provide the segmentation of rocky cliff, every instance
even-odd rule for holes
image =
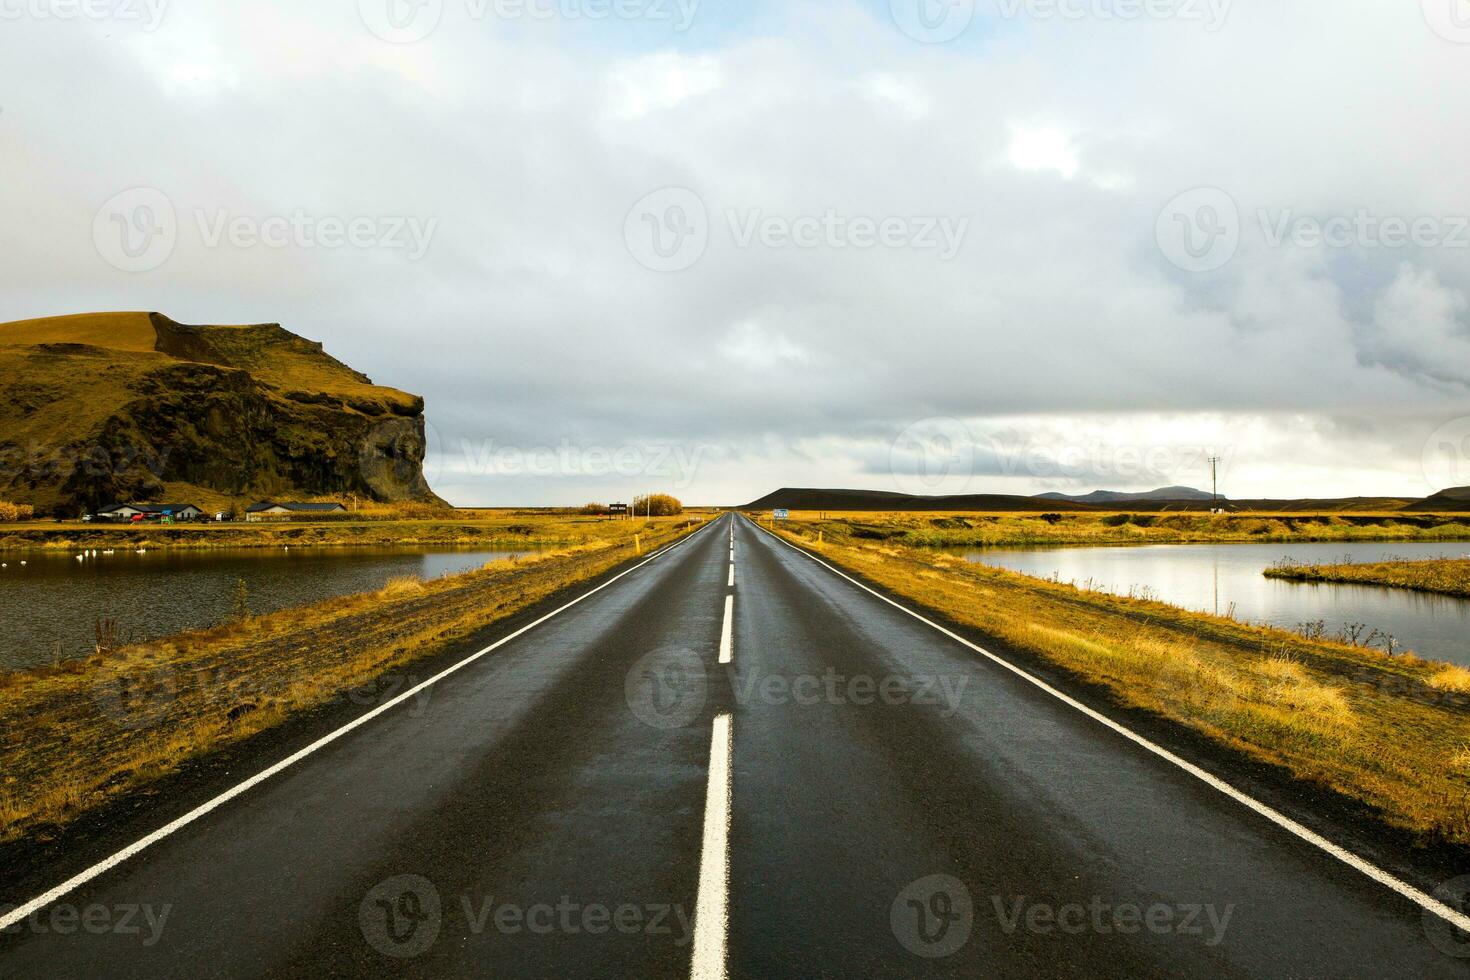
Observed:
[[[295,499],[353,494],[381,502],[440,502],[423,477],[426,430],[421,397],[380,386],[279,325],[187,326],[156,313],[112,313],[59,317],[0,324],[0,491],[0,498],[63,514],[116,502],[174,500],[213,509],[243,498],[289,497]]]

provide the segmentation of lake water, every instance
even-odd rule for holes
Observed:
[[[1289,582],[1264,577],[1263,570],[1286,557],[1302,563],[1368,562],[1404,558],[1460,557],[1470,552],[1470,541],[1422,543],[1303,543],[1170,545],[960,550],[968,559],[1040,577],[1051,577],[1124,595],[1147,587],[1152,598],[1197,611],[1234,615],[1237,619],[1292,629],[1301,623],[1325,621],[1329,633],[1336,633],[1346,623],[1362,623],[1395,637],[1401,649],[1411,649],[1422,657],[1470,665],[1470,600],[1381,587]]]
[[[245,581],[250,610],[258,615],[342,595],[379,589],[395,576],[413,576],[429,579],[476,569],[491,561],[529,554],[534,550],[383,548],[294,548],[191,551],[150,550],[146,555],[123,549],[77,562],[74,554],[5,553],[0,558],[6,567],[0,570],[0,670],[52,662],[59,648],[62,657],[85,655],[93,648],[98,618],[116,619],[121,640],[138,640],[216,624],[229,617],[236,581]]]

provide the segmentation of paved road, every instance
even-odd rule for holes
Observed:
[[[575,605],[167,836],[0,935],[0,977],[292,976],[743,977],[1464,976],[1466,962],[1441,952],[1418,906],[745,522],[726,517]]]

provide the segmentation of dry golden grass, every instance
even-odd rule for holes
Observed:
[[[1385,586],[1462,597],[1470,597],[1470,559],[1432,559],[1353,564],[1317,565],[1282,564],[1273,566],[1264,572],[1269,577],[1301,581],[1347,583]]]
[[[381,596],[395,596],[420,591],[423,587],[424,583],[422,579],[416,576],[396,576],[389,579],[380,591]]]
[[[82,344],[119,350],[151,352],[155,350],[157,335],[147,312],[115,312],[78,314],[0,323],[0,345]]]
[[[22,412],[12,405],[0,410],[6,438],[26,447],[49,447],[47,451],[71,444],[79,432],[91,432],[98,428],[118,407],[135,399],[135,386],[168,362],[166,355],[132,350],[101,350],[61,355],[30,346],[9,346],[0,341],[0,383],[11,397],[22,395],[29,404]]]
[[[833,522],[797,522],[782,531],[802,545],[900,595],[1105,688],[1122,703],[1154,713],[1195,730],[1247,757],[1283,766],[1300,779],[1326,786],[1376,807],[1387,822],[1429,837],[1470,844],[1470,773],[1465,764],[1470,738],[1470,671],[1408,656],[1397,657],[1183,610],[1162,603],[1118,597],[1036,579],[940,553],[833,533]]]
[[[284,720],[444,649],[450,643],[635,556],[634,535],[641,535],[644,549],[669,542],[689,530],[685,522],[668,521],[649,525],[622,522],[618,533],[515,562],[496,562],[479,571],[431,582],[397,579],[385,589],[124,648],[105,656],[0,677],[0,839],[11,839],[63,823],[117,795],[138,789],[201,754],[268,729]]]
[[[1048,514],[1013,512],[991,513],[841,512],[822,517],[814,512],[792,512],[793,523],[837,537],[887,541],[910,547],[977,547],[1018,545],[1106,545],[1117,544],[1300,541],[1439,540],[1470,537],[1470,515],[1456,516],[1392,513],[1308,513],[1288,514],[1244,513],[1217,515],[1196,511],[1136,513],[1064,512]]]
[[[0,550],[78,550],[83,548],[138,547],[175,549],[386,546],[584,545],[625,538],[643,527],[662,529],[704,519],[711,511],[693,509],[676,518],[655,518],[650,521],[611,521],[563,510],[489,510],[459,511],[434,508],[430,518],[390,518],[382,510],[363,519],[354,514],[334,521],[245,522],[139,526],[81,522],[17,524],[0,531]]]
[[[1455,665],[1447,665],[1436,671],[1429,679],[1428,684],[1437,689],[1465,693],[1470,693],[1470,669]]]

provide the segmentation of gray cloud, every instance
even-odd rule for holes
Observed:
[[[0,132],[8,170],[0,195],[4,318],[97,308],[158,309],[192,321],[281,321],[383,382],[424,393],[443,448],[439,486],[460,502],[559,502],[627,495],[673,479],[652,467],[509,472],[482,449],[575,446],[583,456],[626,447],[679,446],[700,460],[683,492],[691,499],[746,500],[779,483],[899,485],[921,465],[891,450],[903,431],[926,418],[960,418],[977,441],[967,488],[1026,492],[1099,483],[1137,488],[1181,472],[1162,464],[1115,466],[1118,452],[1209,444],[1234,446],[1238,495],[1427,491],[1419,460],[1430,431],[1470,411],[1466,249],[1272,244],[1269,219],[1372,214],[1406,219],[1470,214],[1470,187],[1458,176],[1470,144],[1464,119],[1470,52],[1430,31],[1415,4],[1284,2],[1236,6],[1216,33],[1188,23],[982,21],[951,45],[917,45],[893,27],[882,4],[786,4],[685,36],[654,26],[449,23],[417,45],[387,45],[365,30],[351,3],[321,10],[283,3],[169,5],[156,31],[124,23],[7,22],[0,41],[6,96]],[[198,215],[406,216],[439,222],[423,259],[384,249],[206,246]],[[739,223],[756,211],[789,227],[804,218],[968,220],[961,247],[950,261],[925,248],[741,245]],[[163,190],[179,214],[178,246],[161,268],[128,275],[105,264],[91,241],[95,210],[119,191],[140,185]],[[1224,267],[1198,274],[1175,268],[1155,240],[1159,211],[1178,194],[1200,186],[1225,189],[1239,211],[1240,248]],[[710,218],[708,249],[689,269],[661,274],[642,267],[623,237],[633,203],[665,186],[694,190]],[[1040,473],[1000,462],[986,450],[995,437],[1055,458],[1102,459]]]

